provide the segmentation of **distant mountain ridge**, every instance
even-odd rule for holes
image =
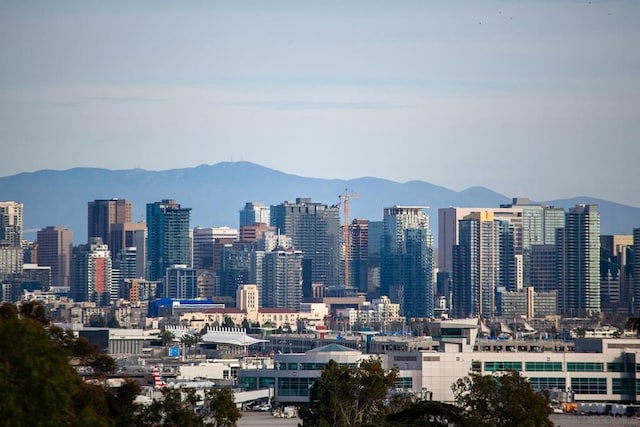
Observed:
[[[24,226],[26,238],[35,239],[34,231],[49,225],[63,225],[73,230],[75,243],[85,242],[87,231],[87,202],[97,199],[123,198],[132,201],[134,210],[134,221],[145,220],[146,204],[164,199],[175,199],[184,207],[191,207],[191,226],[238,226],[238,211],[249,201],[260,201],[268,205],[275,205],[287,200],[293,201],[297,197],[309,197],[314,201],[331,205],[339,202],[339,195],[346,189],[360,196],[350,202],[350,218],[366,218],[373,221],[382,219],[383,208],[395,205],[416,205],[429,206],[431,226],[437,238],[437,213],[439,208],[452,206],[465,207],[494,207],[510,202],[511,198],[483,187],[472,187],[459,192],[421,181],[401,183],[379,178],[365,177],[349,180],[310,178],[289,174],[248,162],[242,161],[160,171],[149,171],[140,169],[114,170],[95,168],[75,168],[63,171],[43,170],[0,178],[0,200],[14,200],[24,203]],[[568,209],[578,203],[596,203],[600,209],[602,234],[631,234],[634,227],[640,227],[640,208],[633,207],[590,197],[577,197],[568,199],[544,201],[539,202]]]

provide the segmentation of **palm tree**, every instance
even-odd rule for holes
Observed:
[[[166,346],[170,344],[174,341],[175,337],[174,333],[170,331],[165,329],[159,335],[160,340],[161,338],[162,346]]]

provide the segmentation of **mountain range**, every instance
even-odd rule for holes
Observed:
[[[339,196],[346,190],[355,195],[350,202],[350,218],[366,218],[373,221],[382,219],[383,208],[395,205],[410,205],[427,206],[437,245],[437,208],[454,206],[461,207],[494,207],[510,202],[512,198],[483,187],[471,187],[459,192],[421,181],[401,183],[373,177],[365,177],[349,180],[311,178],[288,174],[249,162],[240,161],[161,171],[151,171],[139,169],[115,170],[96,168],[75,168],[63,171],[45,170],[0,177],[0,200],[12,200],[24,203],[24,234],[26,239],[35,240],[35,230],[51,225],[63,225],[74,231],[74,243],[85,243],[87,232],[87,202],[98,199],[122,198],[132,201],[134,221],[144,221],[147,204],[164,199],[174,199],[184,207],[191,207],[191,226],[221,226],[238,227],[239,211],[249,201],[259,201],[271,206],[300,197],[309,197],[314,201],[331,205],[339,203]],[[573,198],[535,202],[567,209],[579,203],[599,204],[602,234],[631,234],[634,227],[640,227],[640,208],[633,207],[587,196],[578,196]]]

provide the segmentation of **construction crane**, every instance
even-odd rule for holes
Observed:
[[[349,269],[350,259],[350,235],[349,212],[349,200],[355,198],[359,198],[361,195],[350,193],[348,189],[345,189],[343,193],[339,195],[340,203],[342,205],[344,216],[344,223],[342,227],[344,246],[344,285],[346,289],[350,287],[349,281],[350,275]]]

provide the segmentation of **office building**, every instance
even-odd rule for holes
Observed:
[[[20,247],[22,243],[23,219],[23,204],[15,201],[0,201],[0,246]]]
[[[146,254],[146,244],[147,228],[145,222],[126,222],[124,223],[116,223],[111,225],[110,242],[110,246],[109,247],[114,257],[118,255],[119,252],[131,247],[136,247],[141,260],[143,260],[142,267],[146,261],[145,252]]]
[[[6,280],[12,278],[16,278],[22,272],[23,262],[23,251],[21,247],[0,246],[0,281]]]
[[[73,232],[67,228],[60,226],[50,226],[37,231],[37,261],[38,266],[51,267],[52,286],[59,287],[70,287],[71,264],[73,240]]]
[[[253,264],[255,271],[253,283],[257,286],[260,297],[260,307],[283,308],[298,311],[302,300],[302,268],[303,252],[290,248],[285,248],[279,247],[269,252],[257,251],[253,252]]]
[[[196,299],[198,296],[198,291],[197,274],[195,269],[187,267],[187,265],[174,265],[167,268],[164,277],[163,297],[173,299]]]
[[[588,205],[577,205],[569,210],[566,216],[565,227],[557,230],[556,235],[556,259],[560,314],[570,317],[588,317],[600,312],[600,218],[597,205]]]
[[[495,315],[495,293],[499,283],[500,255],[499,247],[500,243],[500,222],[495,220],[492,211],[473,212],[459,222],[459,243],[453,246],[452,303],[452,315],[457,318],[472,317],[482,317],[487,318]]]
[[[381,295],[388,295],[393,303],[400,303],[404,317],[429,317],[433,315],[433,239],[429,225],[429,219],[424,207],[418,206],[396,206],[384,208],[383,223],[383,235],[381,245]]]
[[[193,268],[198,269],[207,269],[216,272],[220,271],[222,264],[222,249],[224,245],[232,243],[238,239],[238,229],[227,227],[195,227],[193,230]]]
[[[297,198],[295,202],[284,202],[279,205],[271,206],[271,225],[276,227],[278,233],[283,234],[291,238],[295,249],[302,252],[304,259],[303,263],[305,282],[305,287],[310,289],[312,283],[320,283],[326,286],[340,286],[343,282],[341,264],[341,242],[340,211],[338,206],[328,206],[320,203],[312,202],[310,198]]]
[[[633,315],[638,316],[640,315],[640,228],[633,228],[633,257],[632,261],[633,265],[632,267],[633,275]]]
[[[118,253],[111,240],[111,232],[113,224],[132,222],[132,203],[126,200],[113,198],[108,200],[105,199],[88,202],[87,239],[90,241],[94,237],[98,237],[107,245],[114,254]]]
[[[600,237],[600,293],[601,309],[603,313],[626,315],[632,315],[633,288],[632,261],[633,255],[633,235],[604,235]]]
[[[251,226],[257,224],[270,224],[270,208],[263,203],[259,202],[247,202],[244,207],[244,208],[239,211],[239,227],[247,226]]]
[[[369,266],[368,262],[369,248],[369,221],[365,219],[353,219],[349,229],[350,236],[348,256],[344,263],[349,263],[348,271],[349,275],[348,281],[349,287],[356,289],[360,292],[369,292],[368,279],[368,270]]]
[[[102,242],[100,238],[93,238],[89,244],[74,248],[72,262],[72,277],[70,290],[70,294],[73,300],[77,302],[87,301],[96,303],[99,307],[109,305],[114,298],[112,293],[117,285],[113,280],[112,261],[110,252],[107,245]]]
[[[438,212],[438,228],[439,232],[438,239],[438,269],[442,272],[453,272],[453,246],[459,243],[459,239],[458,232],[459,222],[467,216],[475,212],[491,212],[493,217],[509,221],[513,227],[514,253],[517,255],[522,254],[524,242],[524,218],[523,209],[520,205],[511,207],[499,208],[462,208],[458,207],[440,208]]]
[[[147,278],[153,281],[163,279],[166,269],[174,265],[190,265],[190,243],[189,234],[190,208],[183,208],[174,200],[165,199],[159,202],[147,204],[147,225],[148,229],[147,246],[147,261],[148,267]]]
[[[537,292],[544,292],[556,290],[558,289],[556,278],[556,249],[555,244],[544,244],[540,245],[532,245],[530,249],[530,286],[534,288]]]

